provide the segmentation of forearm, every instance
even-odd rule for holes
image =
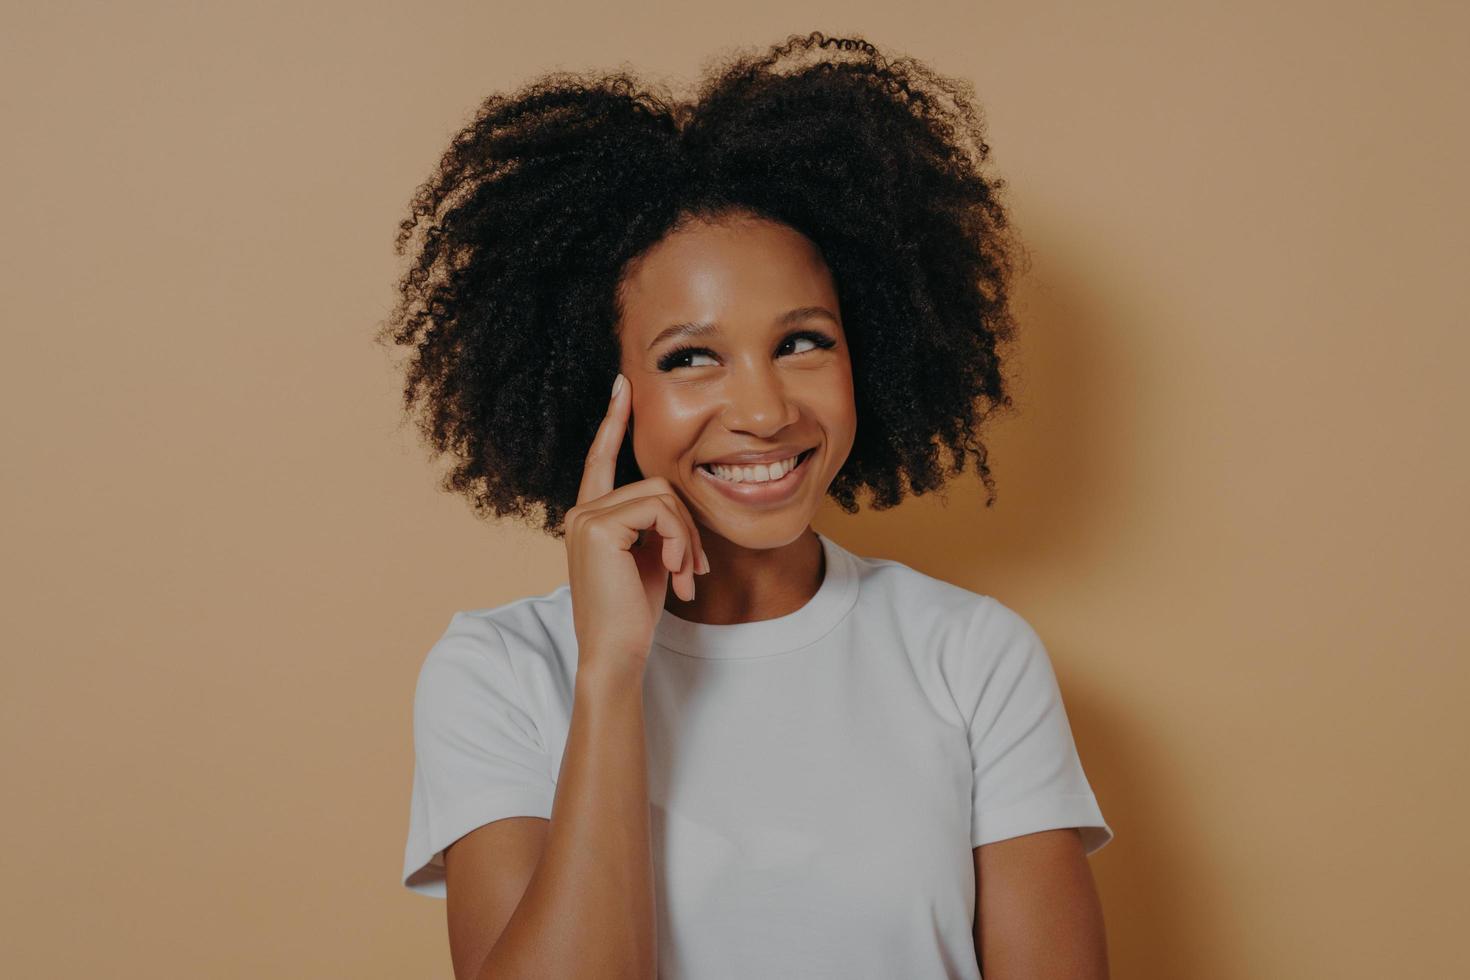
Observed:
[[[585,977],[654,980],[657,962],[655,905],[651,851],[641,663],[626,670],[595,675],[577,674],[572,715],[543,854],[521,900],[479,972],[481,980],[529,977]]]

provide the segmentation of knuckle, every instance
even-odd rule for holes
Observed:
[[[598,517],[590,517],[583,523],[582,536],[588,540],[596,542],[600,544],[607,535],[608,525],[606,518]]]

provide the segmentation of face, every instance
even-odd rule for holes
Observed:
[[[816,246],[793,228],[763,219],[740,217],[713,223],[698,221],[675,230],[631,264],[622,284],[621,368],[632,388],[631,433],[635,457],[644,477],[662,476],[681,495],[705,537],[712,534],[747,548],[777,548],[798,538],[808,527],[831,482],[852,450],[856,423],[850,358],[832,277]],[[797,468],[771,483],[731,482],[732,471],[710,472],[708,464],[745,454],[773,452],[781,458],[802,454]]]

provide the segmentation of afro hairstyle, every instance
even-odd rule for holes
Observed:
[[[619,366],[620,285],[629,263],[690,218],[753,216],[785,223],[817,245],[834,279],[851,357],[857,425],[853,448],[826,493],[850,514],[864,488],[875,511],[942,487],[973,456],[992,505],[996,491],[977,429],[993,413],[1012,406],[999,354],[1016,329],[1007,297],[1023,247],[1015,240],[998,194],[1005,182],[981,173],[990,151],[970,83],[942,76],[912,58],[886,58],[868,41],[812,33],[754,53],[736,52],[708,69],[691,102],[621,70],[608,73],[549,72],[508,95],[492,94],[453,138],[430,178],[418,188],[396,238],[397,254],[411,256],[377,340],[408,348],[402,406],[434,450],[454,460],[441,489],[467,496],[478,516],[514,516],[559,539],[579,489],[583,466]],[[615,486],[642,479],[627,438],[618,456]]]

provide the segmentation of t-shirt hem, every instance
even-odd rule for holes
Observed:
[[[447,898],[442,853],[444,849],[474,829],[497,820],[518,816],[550,818],[555,789],[554,784],[543,787],[501,787],[462,802],[431,821],[427,841],[421,837],[410,842],[402,876],[402,884],[411,890],[430,897]]]
[[[971,830],[971,848],[1039,831],[1072,827],[1078,828],[1084,844],[1085,854],[1089,856],[1107,844],[1115,836],[1102,815],[1094,794],[1062,794],[1028,800],[1002,807],[974,812]]]

